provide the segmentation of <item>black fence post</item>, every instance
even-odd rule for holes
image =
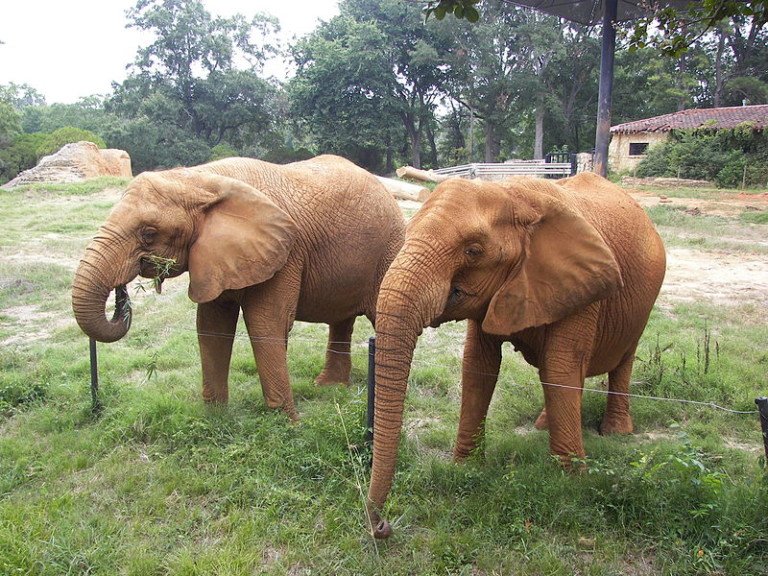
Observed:
[[[374,412],[375,408],[375,337],[369,337],[368,358],[367,395],[367,407],[366,426],[365,441],[366,445],[370,445],[373,440]]]
[[[102,406],[99,396],[98,365],[96,343],[95,339],[91,338],[89,340],[90,356],[90,366],[91,382],[90,386],[92,403],[92,413],[97,415],[101,412]]]
[[[764,446],[765,458],[766,458],[765,465],[768,470],[768,398],[764,396],[755,399],[755,402],[758,407],[758,411],[760,416],[761,426]]]

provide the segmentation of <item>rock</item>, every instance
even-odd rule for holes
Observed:
[[[131,159],[126,151],[115,149],[100,149],[92,142],[82,141],[80,142],[67,144],[54,154],[43,157],[35,167],[22,172],[0,188],[8,190],[24,185],[36,183],[65,183],[78,182],[100,176],[113,176],[125,178],[132,178]]]

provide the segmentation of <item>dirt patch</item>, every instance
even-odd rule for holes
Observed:
[[[672,301],[693,301],[708,300],[721,304],[739,304],[747,301],[768,306],[768,259],[764,256],[733,253],[721,253],[681,248],[667,248],[667,270],[660,298]]]
[[[701,250],[685,248],[667,247],[667,270],[659,302],[700,301],[705,300],[725,305],[751,303],[764,307],[768,315],[768,259],[763,255],[748,252]],[[669,205],[684,208],[692,217],[704,214],[735,217],[744,212],[768,210],[768,193],[756,194],[720,194],[708,199],[692,198],[681,198],[633,190],[631,194],[642,206]],[[755,239],[754,244],[768,244],[765,239]]]
[[[678,207],[684,207],[694,215],[706,214],[730,217],[734,217],[743,212],[768,210],[768,193],[753,194],[741,193],[718,194],[710,198],[675,197],[670,195],[660,195],[656,192],[647,192],[635,190],[630,190],[630,195],[645,207],[661,205],[666,205]]]

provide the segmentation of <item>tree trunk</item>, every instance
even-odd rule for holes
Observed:
[[[485,125],[485,162],[490,163],[497,162],[500,151],[500,143],[496,134],[494,125],[486,118]]]
[[[543,94],[539,93],[537,96],[537,102],[535,112],[535,134],[533,159],[543,159],[544,157],[543,151],[544,123],[544,99]]]

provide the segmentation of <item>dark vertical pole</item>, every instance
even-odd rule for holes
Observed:
[[[761,397],[754,400],[757,405],[760,416],[762,433],[764,446],[764,450],[766,458],[766,468],[768,468],[768,397]]]
[[[617,16],[617,8],[618,0],[603,0],[604,8],[602,32],[601,63],[599,85],[598,104],[594,164],[593,171],[599,175],[605,177],[607,173],[608,152],[610,140],[612,90],[614,71],[615,42],[616,32],[614,26]]]
[[[368,365],[368,370],[367,387],[368,387],[366,428],[365,441],[369,446],[373,440],[374,413],[375,407],[375,337],[369,337]]]
[[[92,412],[97,415],[101,410],[101,404],[99,396],[98,367],[96,343],[95,339],[91,338],[89,339],[90,357],[91,390],[92,406]]]

